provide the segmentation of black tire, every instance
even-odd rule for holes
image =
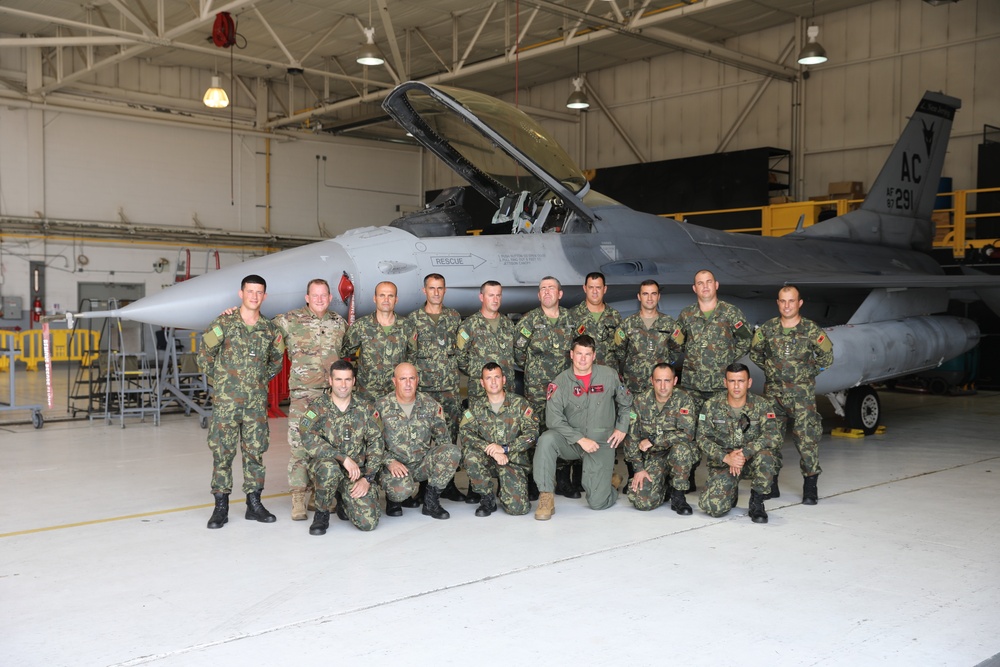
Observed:
[[[949,386],[947,381],[943,378],[939,377],[935,377],[930,380],[929,385],[929,390],[931,394],[938,395],[944,395],[948,392]]]
[[[207,429],[208,427],[208,417],[203,415],[200,419],[199,424],[202,429]]]
[[[848,393],[845,409],[846,418],[849,428],[863,431],[865,435],[873,435],[880,423],[881,413],[881,405],[877,392],[870,386],[865,385],[851,389]]]
[[[33,412],[31,417],[32,423],[35,429],[41,429],[44,424],[44,420],[43,415],[39,412]]]

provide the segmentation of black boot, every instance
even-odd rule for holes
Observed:
[[[693,493],[697,492],[697,487],[695,481],[695,477],[697,468],[700,462],[694,465],[691,470],[689,477],[689,489],[684,493]]]
[[[427,482],[426,480],[419,483],[419,488],[416,495],[406,499],[400,503],[401,507],[410,508],[414,508],[421,507],[424,501],[425,490],[427,486]],[[398,515],[389,515],[392,516],[400,516]]]
[[[817,487],[818,475],[804,477],[803,490],[803,497],[802,501],[803,505],[816,505],[818,501],[818,491]]]
[[[309,530],[310,535],[324,535],[329,527],[330,511],[316,510],[314,514],[314,518]]]
[[[766,500],[771,499],[780,498],[780,490],[778,484],[778,476],[776,473],[773,478],[772,483],[770,489],[768,493],[764,494],[763,499]]]
[[[466,500],[466,496],[458,489],[454,482],[453,477],[441,492],[439,497],[456,502],[463,502]]]
[[[465,504],[476,504],[480,503],[482,499],[482,495],[474,491],[470,482],[468,490],[465,496]]]
[[[387,498],[386,499],[385,515],[391,517],[398,517],[403,515],[402,504],[399,502],[393,501]]]
[[[685,492],[677,489],[671,489],[670,505],[671,509],[680,515],[692,515],[692,509],[686,500],[685,496]]]
[[[260,490],[247,494],[247,507],[245,517],[248,520],[254,520],[264,523],[272,523],[276,521],[276,517],[263,506],[260,500]]]
[[[441,507],[440,502],[441,489],[428,484],[425,495],[422,513],[437,519],[448,519],[451,515]]]
[[[557,467],[556,472],[554,493],[569,498],[581,498],[580,492],[576,490],[575,486],[572,481],[571,466],[567,466]]]
[[[764,507],[764,500],[765,496],[755,490],[751,490],[751,494],[749,502],[748,514],[754,523],[768,523],[768,517]]]
[[[346,512],[346,508],[341,494],[339,492],[336,496],[336,514],[339,519],[343,521],[347,521],[348,517]]]
[[[495,495],[491,493],[482,495],[479,507],[475,510],[475,516],[480,517],[487,517],[497,510]]]
[[[570,465],[572,483],[574,491],[577,494],[572,498],[580,498],[584,488],[582,484],[582,470],[583,466],[582,461],[575,461]]]
[[[533,477],[529,472],[527,483],[528,481],[528,492],[529,502],[533,502],[539,500],[539,490]]]
[[[215,507],[206,528],[213,529],[217,529],[222,527],[228,522],[229,500],[229,494],[223,493],[213,493],[215,500]]]

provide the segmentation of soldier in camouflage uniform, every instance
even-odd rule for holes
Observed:
[[[538,419],[525,399],[504,389],[506,378],[500,365],[489,361],[482,369],[481,384],[486,393],[484,398],[471,400],[460,424],[463,446],[463,463],[470,478],[470,487],[482,497],[475,514],[481,517],[488,516],[498,509],[492,486],[492,477],[497,477],[500,503],[506,513],[513,515],[525,515],[530,509],[527,478],[530,469],[529,452],[537,437],[539,428]]]
[[[630,415],[629,437],[625,442],[625,453],[635,472],[629,487],[629,497],[636,509],[647,511],[660,507],[670,489],[670,508],[680,515],[691,515],[692,510],[685,497],[692,465],[697,461],[699,454],[695,444],[696,414],[693,401],[683,389],[675,389],[677,378],[670,364],[660,363],[654,366],[651,375],[652,388],[634,398]]]
[[[770,320],[758,328],[754,336],[750,353],[751,360],[763,369],[765,376],[764,395],[774,402],[779,422],[783,429],[790,420],[792,439],[800,455],[800,467],[803,477],[803,505],[815,505],[818,501],[817,478],[821,471],[818,459],[819,442],[822,436],[822,423],[816,407],[815,390],[815,378],[824,369],[832,364],[834,359],[832,343],[823,330],[812,321],[799,315],[803,303],[797,287],[789,285],[779,290],[777,302],[780,316]],[[774,479],[768,498],[780,497],[777,481],[782,464],[780,448],[775,451],[777,459]]]
[[[336,503],[337,516],[342,520],[348,520],[360,530],[369,531],[376,527],[380,518],[379,493],[374,481],[384,462],[384,448],[380,417],[372,405],[355,399],[352,395],[355,379],[354,367],[345,360],[337,360],[329,368],[331,395],[322,394],[308,406],[299,424],[306,465],[316,484],[316,511],[309,532],[313,535],[324,535],[329,527],[330,513]]]
[[[571,310],[571,315],[576,326],[575,335],[590,335],[596,342],[597,347],[595,363],[617,369],[620,361],[620,349],[616,344],[616,334],[622,323],[621,315],[617,310],[607,305],[604,300],[607,290],[605,275],[600,272],[591,272],[586,276],[583,288],[586,299]]]
[[[212,491],[216,505],[208,524],[209,529],[221,528],[228,520],[229,495],[232,489],[232,465],[238,448],[242,451],[244,481],[243,489],[247,496],[246,519],[269,523],[276,519],[261,503],[260,496],[265,480],[263,457],[269,446],[269,432],[267,418],[267,401],[268,381],[281,370],[285,348],[281,330],[260,314],[260,308],[266,297],[266,281],[258,275],[249,275],[243,279],[239,293],[241,304],[238,312],[216,318],[203,335],[198,357],[199,369],[212,381],[214,396],[207,443],[213,455]]]
[[[356,393],[364,400],[373,401],[392,391],[393,369],[399,364],[412,358],[416,337],[411,320],[397,316],[394,310],[397,300],[397,288],[393,282],[381,282],[376,286],[374,298],[377,310],[369,315],[359,318],[349,327],[340,351],[340,356],[354,362],[358,372]]]
[[[442,405],[449,425],[452,441],[457,443],[458,433],[458,424],[461,414],[461,397],[459,391],[458,351],[456,344],[457,331],[462,319],[456,310],[442,306],[447,286],[443,276],[434,272],[424,277],[423,290],[426,300],[423,307],[412,312],[408,317],[415,331],[412,362],[416,365],[420,381],[420,391],[428,395]],[[465,496],[456,488],[453,479],[442,493],[442,497],[459,502],[466,500]]]
[[[637,395],[651,388],[650,380],[653,368],[656,364],[663,363],[673,364],[679,356],[679,346],[675,339],[680,337],[677,322],[670,316],[657,310],[661,292],[658,283],[653,280],[645,280],[640,285],[638,296],[640,311],[625,318],[615,334],[615,346],[621,351],[623,378],[633,395]]]
[[[377,400],[375,406],[383,421],[386,462],[380,477],[386,496],[386,516],[402,516],[402,501],[412,496],[418,482],[428,480],[422,512],[436,519],[448,519],[450,514],[440,506],[440,494],[454,474],[461,460],[461,450],[449,441],[450,434],[441,405],[425,394],[417,392],[418,378],[416,369],[412,364],[402,363],[396,367],[393,377],[395,391]]]
[[[618,497],[616,474],[612,474],[616,449],[626,436],[630,420],[631,396],[614,369],[593,363],[596,344],[590,336],[584,335],[573,340],[571,353],[572,367],[558,374],[549,385],[546,417],[548,429],[539,436],[533,473],[540,492],[539,502],[535,514],[535,520],[549,520],[554,512],[554,494],[556,463],[558,458],[568,461],[583,459],[583,480],[589,507],[596,510],[612,508]]]
[[[775,467],[775,451],[781,446],[781,433],[772,405],[768,399],[750,394],[751,381],[748,368],[743,363],[733,363],[725,369],[726,392],[718,394],[704,403],[698,417],[697,441],[707,460],[708,478],[698,503],[700,508],[713,517],[724,516],[736,503],[740,478],[747,477],[751,482],[751,494],[748,514],[754,523],[767,523],[768,519],[764,506],[765,497],[771,486]]]
[[[469,401],[484,397],[485,393],[479,379],[482,367],[489,362],[494,362],[500,365],[506,377],[514,378],[514,354],[513,343],[516,331],[515,325],[504,315],[499,312],[502,299],[502,285],[495,281],[487,281],[481,286],[479,297],[482,304],[481,310],[465,319],[459,327],[456,339],[456,346],[459,351],[458,368],[469,378],[468,387]]]
[[[563,294],[560,283],[555,277],[547,276],[540,281],[538,293],[541,306],[528,312],[518,323],[514,344],[514,360],[524,371],[525,395],[539,419],[543,419],[546,397],[546,388],[553,378],[569,366],[568,354],[574,336],[575,324],[569,310],[560,307],[559,302]]]
[[[347,327],[346,321],[338,314],[328,310],[331,300],[331,292],[327,280],[316,278],[307,284],[306,306],[277,316],[272,321],[283,330],[291,366],[289,378],[290,402],[288,420],[288,440],[290,451],[288,470],[288,481],[292,499],[291,519],[305,521],[308,517],[306,507],[306,493],[309,483],[299,431],[299,422],[308,405],[325,393],[328,384],[326,374],[331,364],[338,359],[341,346]]]

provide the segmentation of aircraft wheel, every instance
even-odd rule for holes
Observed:
[[[876,392],[872,387],[865,385],[849,390],[845,409],[846,419],[850,428],[861,430],[867,435],[874,434],[880,422],[881,411],[880,400]]]
[[[948,389],[948,385],[947,381],[939,377],[931,379],[929,386],[929,391],[935,395],[943,395],[947,393]]]

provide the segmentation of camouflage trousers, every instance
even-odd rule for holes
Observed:
[[[233,484],[232,467],[237,451],[242,452],[243,478],[243,491],[248,494],[263,489],[265,480],[265,466],[262,459],[269,446],[269,429],[266,412],[256,417],[246,416],[227,416],[220,410],[216,410],[209,421],[208,445],[213,457],[212,493],[231,493]]]
[[[492,477],[498,478],[498,498],[505,512],[511,515],[522,515],[528,513],[530,506],[528,498],[528,485],[527,480],[530,470],[529,455],[525,452],[511,455],[507,465],[500,465],[482,450],[466,448],[464,452],[463,465],[469,477],[471,490],[480,494],[489,494],[493,492]]]
[[[426,391],[425,393],[442,405],[447,423],[449,427],[452,441],[457,443],[458,439],[458,426],[462,415],[461,398],[458,390],[445,390],[443,391]]]
[[[738,479],[730,474],[728,466],[708,465],[708,477],[698,502],[699,507],[712,517],[720,517],[729,512],[735,504],[740,479],[750,479],[751,489],[765,495],[770,490],[775,471],[776,458],[770,450],[763,450],[747,460]]]
[[[670,488],[685,491],[689,488],[689,478],[692,467],[698,460],[698,449],[691,442],[672,446],[668,451],[646,452],[644,460],[644,469],[650,477],[641,490],[634,491],[628,486],[628,497],[636,509],[644,511],[652,510],[663,504]]]
[[[435,488],[444,489],[452,478],[461,460],[461,451],[456,445],[445,443],[432,448],[421,460],[414,462],[399,461],[409,469],[406,476],[397,478],[390,473],[387,466],[382,469],[380,480],[388,500],[402,502],[413,495],[419,482],[426,481]]]
[[[342,466],[332,457],[326,458],[321,455],[308,459],[308,472],[315,481],[315,502],[317,509],[325,511],[333,511],[336,503],[335,498],[338,493],[349,520],[354,526],[363,531],[371,531],[377,526],[381,515],[377,485],[372,484],[365,495],[358,498],[350,498],[350,492],[355,482],[351,482]]]
[[[320,388],[298,388],[290,391],[290,401],[288,419],[288,441],[290,452],[288,467],[288,475],[289,491],[294,492],[305,491],[307,487],[311,486],[307,469],[307,455],[302,446],[299,430],[299,422],[311,402],[320,397],[325,391]]]
[[[786,387],[779,392],[765,390],[764,395],[773,401],[777,417],[783,433],[787,430],[800,456],[800,469],[804,477],[822,473],[819,463],[819,443],[822,436],[822,420],[817,410],[813,388],[797,388],[791,389]],[[776,452],[776,476],[783,466],[782,456],[780,450]]]
[[[557,459],[568,461],[583,460],[582,485],[586,493],[588,505],[591,509],[600,510],[612,507],[617,501],[619,492],[612,486],[611,478],[615,460],[616,449],[605,443],[600,443],[599,449],[593,453],[585,453],[579,444],[569,442],[555,430],[548,430],[541,434],[537,442],[535,454],[533,476],[540,492],[554,493]]]

